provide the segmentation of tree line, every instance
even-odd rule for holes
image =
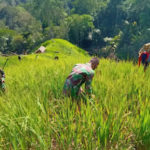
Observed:
[[[20,53],[30,52],[43,42],[50,39],[55,38],[60,38],[65,39],[88,51],[92,54],[105,57],[117,57],[121,59],[133,59],[137,57],[139,48],[145,43],[149,42],[150,26],[150,6],[147,0],[137,0],[139,1],[131,0],[0,0],[0,53],[8,53],[12,52],[22,54]]]

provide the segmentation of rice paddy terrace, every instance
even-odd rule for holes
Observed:
[[[119,63],[112,60],[100,59],[99,67],[96,69],[94,78],[92,83],[93,91],[95,95],[94,104],[81,104],[81,111],[77,111],[76,103],[72,103],[71,99],[65,98],[62,94],[62,89],[66,78],[73,66],[77,63],[85,63],[90,60],[90,56],[83,50],[64,40],[58,39],[54,39],[41,44],[46,47],[46,52],[42,54],[37,54],[23,55],[21,61],[19,61],[17,56],[10,56],[7,64],[4,70],[6,75],[6,92],[0,94],[0,149],[35,149],[46,150],[50,149],[55,150],[105,150],[128,150],[149,150],[150,148],[149,141],[150,143],[150,94],[150,70],[149,68],[145,74],[142,67],[139,68],[131,62],[120,61]],[[5,62],[6,57],[1,57],[0,62],[1,68]],[[57,56],[59,59],[53,59]]]

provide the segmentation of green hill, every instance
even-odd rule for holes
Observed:
[[[51,56],[57,56],[55,55],[60,56],[83,56],[81,55],[87,56],[87,52],[84,50],[76,46],[65,40],[61,39],[54,39],[47,41],[42,44],[45,48],[46,46],[46,53],[43,55],[47,54]]]
[[[83,57],[89,58],[88,52],[80,48],[65,40],[61,39],[53,39],[45,42],[31,52],[33,53],[28,55],[23,55],[21,56],[24,62],[25,61],[35,61],[36,59],[40,60],[39,59],[44,61],[46,59],[54,59],[55,56],[59,56],[58,57],[63,59],[69,57],[76,57],[80,60]],[[0,56],[0,67],[2,68],[5,63],[6,59],[10,59],[9,60],[6,66],[18,65],[20,62],[18,60],[18,56],[16,55],[17,56],[13,55],[15,56],[5,57]],[[35,52],[40,46],[44,46],[46,49],[45,53],[36,54]]]

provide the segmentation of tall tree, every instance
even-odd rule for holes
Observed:
[[[95,16],[97,12],[99,12],[102,8],[106,6],[109,0],[74,0],[73,2],[72,0],[72,4],[73,10],[72,8],[73,13],[82,14],[89,14],[93,16]]]
[[[64,3],[65,5],[64,1],[58,0],[32,0],[34,1],[30,2],[32,5],[27,7],[27,9],[29,9],[32,14],[39,20],[41,20],[42,24],[43,24],[43,28],[47,27],[52,24],[57,25],[61,25],[59,24],[63,21],[67,14],[65,12],[64,5],[65,7]]]
[[[88,38],[89,33],[92,31],[93,28],[94,30],[93,19],[90,15],[73,15],[67,18],[68,31],[69,39],[71,42],[76,44],[80,46],[83,46],[83,42],[87,40]]]

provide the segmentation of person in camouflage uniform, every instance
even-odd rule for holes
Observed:
[[[95,71],[94,71],[97,67],[99,63],[99,59],[95,57],[91,59],[89,63],[83,64],[76,64],[73,68],[71,74],[68,76],[64,85],[63,92],[66,96],[72,97],[72,99],[80,99],[83,93],[88,95],[90,99],[92,92],[91,83],[94,76]],[[85,93],[82,89],[81,86],[84,82],[85,84]]]
[[[0,87],[3,92],[5,91],[5,75],[4,71],[0,69]]]

